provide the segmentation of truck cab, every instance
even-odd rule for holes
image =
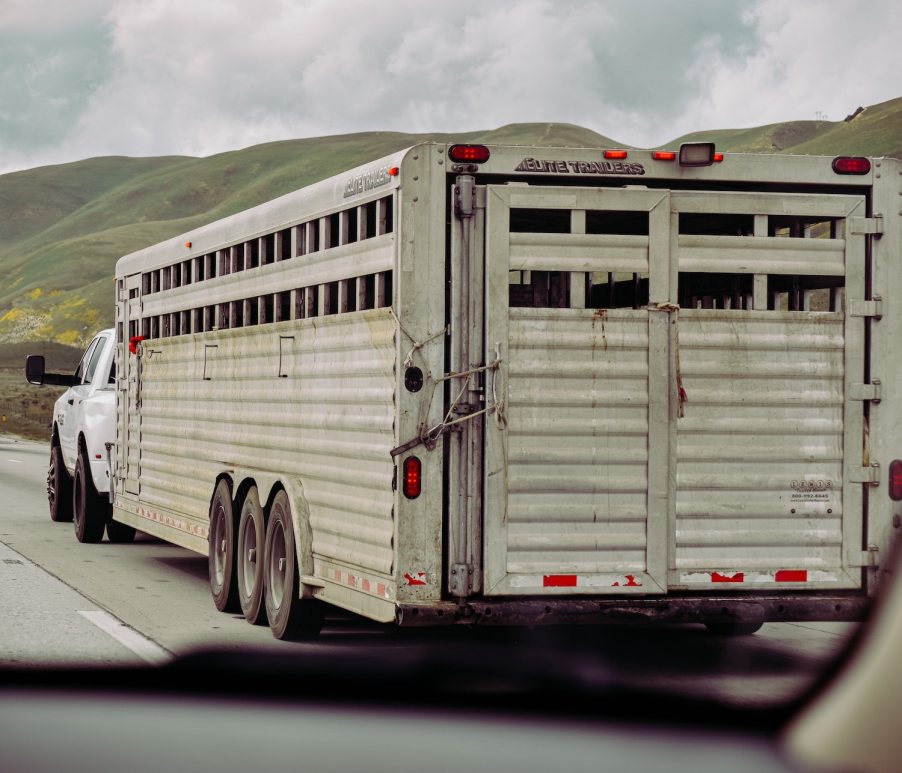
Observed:
[[[109,499],[112,457],[107,447],[115,442],[116,425],[115,376],[115,336],[113,328],[98,332],[86,349],[74,373],[70,374],[45,372],[44,356],[32,355],[26,359],[26,378],[30,383],[63,386],[68,387],[54,405],[48,478],[48,499],[51,519],[55,521],[75,520],[76,535],[81,542],[99,542],[106,528],[110,523],[111,507]],[[113,523],[112,530],[120,537],[131,539],[134,533],[124,534],[127,528]]]

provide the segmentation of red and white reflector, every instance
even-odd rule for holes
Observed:
[[[889,484],[888,488],[890,498],[894,501],[898,501],[902,500],[902,460],[896,459],[889,464]]]
[[[675,161],[677,158],[677,151],[652,151],[651,155],[652,159],[662,161]]]
[[[785,569],[776,571],[774,576],[775,582],[799,582],[803,583],[808,582],[808,574],[807,570],[787,570]]]
[[[603,150],[603,158],[610,160],[622,160],[628,158],[628,151],[624,150],[616,149],[617,150],[611,149],[613,150]]]
[[[547,575],[543,576],[543,587],[577,587],[577,575],[573,574],[568,574],[566,575]]]
[[[871,163],[869,159],[865,157],[840,156],[835,158],[832,163],[833,171],[838,174],[851,175],[863,175],[869,173],[871,169]]]
[[[421,494],[422,478],[421,460],[415,456],[410,456],[405,459],[402,466],[402,491],[405,497],[409,499],[415,499]]]
[[[483,145],[459,144],[455,144],[450,147],[448,153],[450,159],[455,162],[462,163],[482,163],[488,160],[490,156],[490,152],[489,148]]]

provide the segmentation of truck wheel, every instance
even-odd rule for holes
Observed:
[[[273,500],[267,523],[264,554],[264,595],[266,612],[274,638],[285,640],[313,639],[319,634],[324,620],[324,606],[318,599],[300,599],[299,573],[296,557],[294,532],[288,496],[284,491],[280,491]]]
[[[254,486],[248,490],[241,507],[238,529],[237,554],[237,573],[239,602],[243,613],[247,621],[255,625],[267,624],[266,611],[263,601],[263,574],[264,567],[263,556],[265,540],[265,523],[264,514],[259,501],[259,490]]]
[[[136,533],[136,529],[128,525],[117,522],[113,520],[109,520],[106,525],[106,529],[108,540],[112,543],[128,543],[133,541]]]
[[[72,509],[76,536],[79,542],[86,543],[99,543],[102,539],[105,526],[109,516],[109,502],[97,493],[93,483],[88,463],[83,452],[79,452],[73,483]]]
[[[214,493],[210,511],[208,564],[210,588],[216,608],[223,612],[236,612],[240,610],[238,599],[235,560],[235,522],[230,488],[227,481],[224,479],[219,481]]]
[[[53,522],[64,522],[71,521],[73,517],[72,506],[73,502],[72,481],[65,467],[61,449],[58,443],[54,442],[51,449],[47,478],[47,489],[50,517]]]
[[[721,636],[732,636],[749,635],[754,633],[762,627],[763,622],[731,622],[709,621],[704,624],[710,633]]]

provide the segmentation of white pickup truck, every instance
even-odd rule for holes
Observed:
[[[26,360],[26,378],[29,383],[64,386],[69,387],[55,403],[52,424],[50,460],[48,471],[48,495],[50,515],[53,521],[74,521],[76,537],[81,542],[100,542],[105,530],[110,542],[126,542],[134,539],[134,528],[111,521],[110,481],[111,477],[111,448],[116,436],[115,353],[114,329],[99,331],[89,344],[73,375],[45,372],[44,356],[31,354]]]

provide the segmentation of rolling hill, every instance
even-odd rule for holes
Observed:
[[[458,140],[532,145],[626,147],[621,143],[576,125],[543,123],[507,125],[491,131],[419,135],[383,131],[275,142],[208,157],[98,158],[0,175],[0,346],[27,341],[49,341],[81,347],[97,328],[113,324],[113,276],[115,261],[124,254],[275,197],[346,169],[424,140]],[[723,151],[887,155],[902,157],[902,98],[867,108],[846,122],[800,121],[743,129],[702,131],[676,139],[669,146],[688,140],[713,140]]]

